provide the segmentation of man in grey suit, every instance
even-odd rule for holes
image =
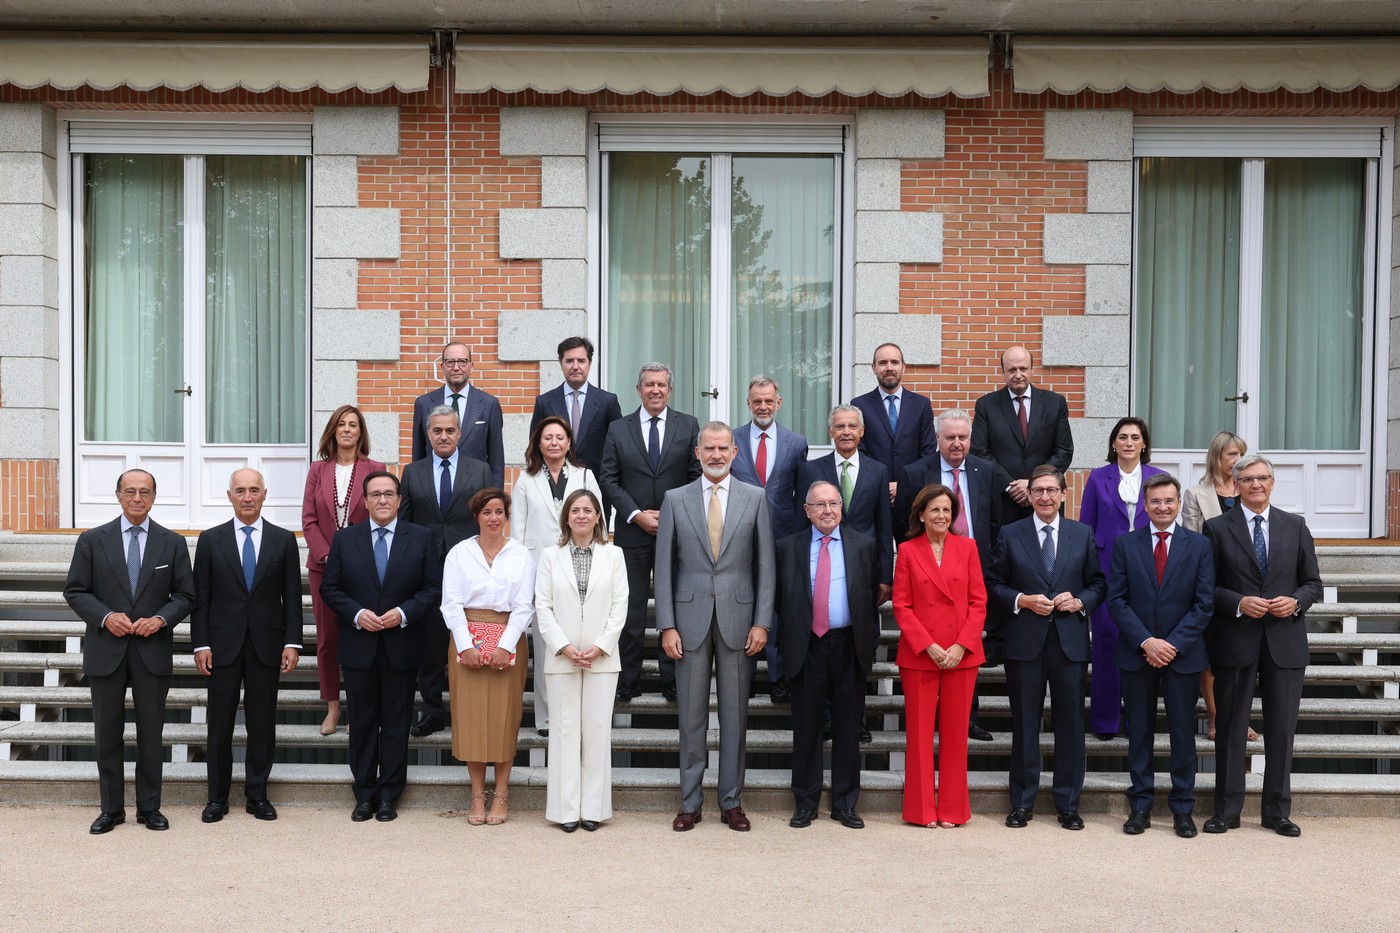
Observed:
[[[744,782],[747,709],[752,670],[749,660],[764,650],[771,625],[775,590],[775,551],[765,492],[729,476],[735,450],[732,430],[723,422],[711,422],[701,429],[695,453],[705,475],[698,481],[667,492],[660,509],[655,572],[656,616],[663,652],[675,661],[679,716],[681,807],[672,824],[675,831],[688,831],[701,821],[711,670],[715,670],[720,728],[720,760],[718,794],[722,821],[738,832],[751,829],[740,800]]]

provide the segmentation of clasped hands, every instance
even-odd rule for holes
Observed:
[[[1155,668],[1163,668],[1172,662],[1178,653],[1176,647],[1164,639],[1153,637],[1149,637],[1141,646],[1148,664]]]
[[[674,660],[681,660],[683,656],[682,640],[677,629],[672,628],[664,630],[660,633],[660,646],[667,656]],[[767,643],[768,637],[768,630],[760,626],[751,626],[746,639],[745,650],[746,656],[752,657],[763,651]]]
[[[584,669],[591,668],[593,662],[604,655],[603,651],[595,645],[581,651],[573,646],[568,644],[561,653],[577,668]]]
[[[489,667],[496,670],[503,670],[511,665],[511,652],[498,646],[487,656],[473,645],[458,653],[458,663],[467,667]]]
[[[362,609],[356,620],[360,628],[366,631],[377,632],[397,627],[403,624],[404,617],[402,611],[396,607],[380,615],[366,609]]]
[[[1260,597],[1246,596],[1241,599],[1238,609],[1242,616],[1258,619],[1270,615],[1280,618],[1288,618],[1297,613],[1297,600],[1288,596],[1279,596],[1268,599]]]
[[[1040,616],[1049,616],[1053,611],[1068,612],[1081,612],[1084,607],[1084,602],[1069,592],[1063,592],[1051,598],[1041,594],[1022,593],[1020,597],[1021,606]]]
[[[961,663],[965,656],[967,650],[961,645],[956,643],[946,649],[932,642],[925,650],[931,659],[942,669],[954,669]]]
[[[110,612],[102,622],[110,633],[117,637],[122,637],[132,634],[142,637],[149,637],[164,626],[164,620],[159,617],[144,617],[133,622],[127,614],[119,612]]]

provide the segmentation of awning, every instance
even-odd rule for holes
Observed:
[[[1152,40],[1132,41],[1016,38],[1013,48],[1014,90],[1032,93],[1048,91],[1072,94],[1085,90],[1114,92],[1125,88],[1146,93],[1164,89],[1187,94],[1206,89],[1227,93],[1242,89],[1265,92],[1281,89],[1304,93],[1321,88],[1342,92],[1360,87],[1383,92],[1400,86],[1400,42],[1394,39],[1260,40]]]
[[[201,87],[218,92],[241,88],[252,91],[321,89],[336,92],[352,89],[375,93],[393,87],[405,93],[426,90],[429,76],[429,38],[307,37],[239,37],[50,35],[0,38],[0,82],[26,88],[48,86],[63,90],[85,87],[106,90],[122,86],[142,91],[163,87],[179,90]]]
[[[844,39],[561,37],[512,37],[459,36],[456,46],[456,91],[464,93],[534,90],[546,93],[612,91],[623,94],[648,93],[666,95],[681,92],[702,95],[724,92],[740,97],[758,93],[781,96],[797,93],[816,98],[833,92],[853,96],[876,94],[891,97],[904,95],[978,97],[988,95],[988,48],[985,38],[949,39]]]

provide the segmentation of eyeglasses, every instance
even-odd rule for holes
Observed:
[[[388,500],[398,498],[399,494],[397,491],[377,491],[366,494],[365,498],[372,501],[377,501]]]
[[[1168,507],[1176,505],[1179,501],[1175,498],[1155,498],[1147,500],[1148,507]]]
[[[444,368],[464,368],[471,365],[471,361],[467,359],[442,359],[441,362]]]
[[[127,488],[120,491],[120,495],[124,498],[133,499],[140,498],[149,499],[153,498],[155,494],[153,490],[145,488],[139,489]]]
[[[1274,479],[1271,475],[1256,475],[1254,476],[1242,476],[1237,478],[1236,483],[1243,485],[1262,485]]]
[[[1060,493],[1062,490],[1058,487],[1036,487],[1028,490],[1030,496],[1034,498],[1048,498]]]
[[[833,501],[809,502],[804,504],[809,508],[819,512],[824,511],[834,511],[842,509],[842,502],[838,500]]]

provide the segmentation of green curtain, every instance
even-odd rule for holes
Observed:
[[[832,400],[833,305],[835,208],[834,157],[829,155],[750,155],[734,157],[731,202],[732,307],[730,385],[731,423],[742,424],[750,418],[746,406],[748,380],[761,372],[778,381],[784,399],[779,421],[794,430],[824,442],[827,416]]]
[[[184,440],[184,378],[183,243],[183,163],[181,157],[169,155],[92,155],[84,159],[84,243],[85,439],[96,441],[141,442],[180,442]]]
[[[1240,159],[1221,158],[1145,158],[1139,161],[1139,180],[1136,366],[1137,411],[1150,425],[1155,447],[1205,449],[1216,432],[1236,428],[1236,403],[1223,400],[1237,394],[1239,302]]]
[[[303,156],[208,156],[206,160],[206,430],[208,443],[304,444],[306,412],[306,168]]]
[[[1263,281],[1261,327],[1260,448],[1268,450],[1355,450],[1360,448],[1362,351],[1363,345],[1366,160],[1336,159],[1269,159],[1265,161]]]

